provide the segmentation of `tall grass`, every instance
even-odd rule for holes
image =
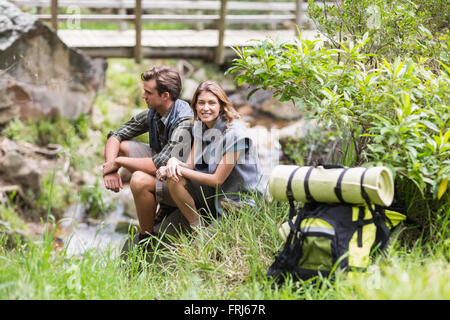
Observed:
[[[350,280],[345,273],[337,271],[335,280],[321,279],[316,282],[288,282],[281,286],[266,278],[266,271],[283,244],[277,230],[279,225],[287,219],[288,209],[286,204],[259,202],[257,208],[247,207],[227,215],[218,225],[216,232],[210,234],[201,232],[194,238],[183,234],[169,242],[160,243],[155,253],[144,256],[137,248],[130,251],[128,261],[124,263],[118,254],[119,248],[110,247],[100,252],[95,248],[88,249],[82,254],[68,257],[67,246],[58,252],[53,249],[51,236],[39,241],[19,244],[13,251],[0,246],[0,299],[214,299],[412,299],[450,299],[450,284],[448,280],[450,273],[448,239],[441,239],[438,243],[424,244],[418,240],[411,245],[405,245],[395,236],[386,255],[376,257],[373,264],[367,272],[358,274]],[[408,233],[408,229],[402,228],[397,233],[402,234]]]

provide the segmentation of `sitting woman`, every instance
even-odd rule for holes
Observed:
[[[195,120],[193,131],[194,142],[188,160],[184,163],[174,157],[169,160],[166,167],[161,167],[157,174],[158,179],[167,178],[170,195],[192,228],[198,226],[203,219],[208,220],[222,215],[222,206],[228,201],[254,203],[251,195],[263,196],[263,187],[260,180],[262,178],[257,151],[245,125],[239,120],[239,115],[235,110],[223,90],[217,83],[210,81],[204,81],[198,87],[191,102]]]

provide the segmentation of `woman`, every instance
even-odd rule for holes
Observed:
[[[195,121],[193,129],[194,142],[188,160],[184,163],[174,157],[169,160],[166,167],[161,167],[157,173],[157,179],[167,178],[170,195],[192,227],[198,226],[201,222],[199,212],[206,221],[211,217],[216,218],[222,214],[222,204],[227,200],[238,202],[245,201],[249,194],[254,193],[261,195],[263,188],[260,182],[261,174],[257,151],[245,125],[239,120],[239,116],[228,99],[222,88],[216,83],[212,81],[204,81],[198,87],[191,102]],[[254,201],[247,199],[250,204]]]

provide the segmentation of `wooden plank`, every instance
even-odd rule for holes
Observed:
[[[150,1],[147,0],[142,3],[142,9],[181,9],[204,10],[220,10],[220,1],[189,1],[185,0],[181,1],[170,1],[169,5],[167,1],[156,0]],[[293,2],[255,2],[245,1],[241,2],[235,1],[229,1],[227,5],[228,10],[246,10],[269,11],[296,11],[296,4]],[[126,8],[130,9],[135,7],[135,0],[115,1],[103,1],[99,0],[95,1],[87,0],[59,0],[58,7],[63,7],[76,6],[82,8]],[[49,7],[49,0],[9,0],[17,5],[35,7]],[[308,6],[305,2],[304,7]]]
[[[142,46],[156,48],[160,46],[177,48],[182,46],[197,47],[208,47],[214,49],[217,45],[217,30],[203,30],[199,31],[193,30],[142,30]],[[74,46],[74,42],[79,48],[88,47],[125,47],[134,48],[135,30],[118,31],[110,30],[59,30],[59,37],[69,46]],[[259,40],[263,40],[267,37],[271,37],[275,39],[277,36],[284,40],[293,40],[297,35],[296,31],[292,30],[264,31],[254,30],[225,30],[224,46],[248,46],[251,39]],[[303,30],[302,37],[312,40],[317,33],[316,31],[309,31]],[[80,43],[79,39],[83,40],[84,44]]]
[[[217,30],[203,30],[199,31],[191,30],[143,30],[142,35],[142,58],[187,58],[213,60],[214,58],[217,44]],[[69,46],[73,46],[69,43],[74,40],[73,34],[78,34],[77,38],[87,39],[83,44],[77,47],[93,57],[117,57],[134,58],[134,40],[135,34],[134,30],[120,31],[106,30],[108,31],[90,30],[60,30],[60,37]],[[257,42],[251,40],[263,40],[267,37],[275,38],[279,38],[284,41],[294,41],[297,35],[294,31],[290,30],[272,31],[258,31],[226,30],[224,41],[224,55],[226,60],[235,56],[235,52],[230,48],[237,46],[242,47],[255,45]],[[315,39],[317,31],[302,31],[302,37],[311,40]],[[108,42],[108,46],[104,45]]]
[[[296,0],[295,3],[296,3],[296,7],[295,16],[296,16],[295,21],[297,26],[300,27],[301,27],[303,19],[302,20],[303,12],[303,0]]]
[[[265,24],[288,21],[292,20],[295,21],[297,15],[293,14],[275,15],[274,14],[260,15],[252,14],[254,15],[227,15],[227,23],[232,24],[243,24],[247,25],[252,24]],[[187,23],[208,22],[212,23],[220,19],[220,15],[180,15],[168,14],[164,15],[156,14],[144,14],[141,18],[141,22],[182,22]],[[135,15],[124,15],[116,14],[118,15],[108,14],[103,15],[97,14],[86,14],[82,15],[76,15],[78,20],[88,22],[109,22],[132,21],[136,19]],[[45,14],[35,15],[39,20],[48,21],[51,19],[51,15]],[[62,14],[57,16],[59,20],[63,20],[72,19],[74,15]]]
[[[224,40],[227,18],[227,0],[221,0],[220,18],[218,24],[218,43],[216,51],[215,61],[214,61],[216,65],[222,65],[224,62]]]
[[[135,0],[135,5],[136,3],[135,10],[135,51],[135,55],[134,55],[136,63],[140,64],[142,60],[141,36],[142,34],[142,0]]]
[[[58,0],[51,0],[51,25],[55,32],[57,32],[58,26]]]

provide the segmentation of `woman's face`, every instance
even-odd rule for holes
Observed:
[[[202,122],[206,124],[209,129],[213,127],[218,116],[220,111],[220,104],[218,98],[212,93],[208,91],[204,91],[199,94],[196,105],[197,116]]]

